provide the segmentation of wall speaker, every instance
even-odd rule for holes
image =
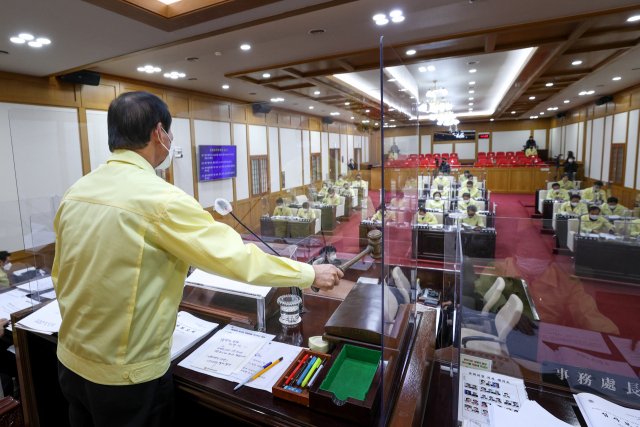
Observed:
[[[252,109],[254,114],[268,114],[272,110],[271,106],[264,104],[252,104]]]
[[[76,72],[65,74],[60,76],[61,80],[68,82],[94,86],[98,86],[100,82],[101,77],[100,73],[95,72],[86,70],[81,70]]]
[[[566,114],[563,112],[555,114],[555,118],[558,119],[560,119],[565,118]]]
[[[328,117],[322,117],[322,123],[327,124],[331,124],[335,121],[332,118]]]
[[[599,106],[613,101],[613,97],[611,96],[606,96],[599,98],[594,101],[595,105]]]

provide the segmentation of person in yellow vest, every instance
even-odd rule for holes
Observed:
[[[434,225],[438,224],[438,221],[436,217],[431,213],[426,211],[425,207],[420,207],[417,216],[417,223],[420,224],[425,224]]]
[[[595,181],[593,187],[585,189],[582,194],[582,199],[587,201],[594,202],[604,202],[607,198],[606,193],[602,188],[605,184],[601,181]]]
[[[438,184],[442,184],[443,188],[448,188],[450,187],[450,183],[449,179],[445,177],[443,172],[441,170],[439,173],[438,171],[438,176],[434,179],[433,184],[434,189],[440,185]]]
[[[628,209],[622,205],[618,203],[618,199],[615,197],[611,197],[607,199],[607,204],[602,205],[602,209],[601,213],[605,216],[613,215],[624,216],[624,214]]]
[[[581,218],[581,233],[591,233],[596,234],[605,233],[614,234],[615,229],[613,225],[602,216],[600,214],[601,212],[599,206],[592,205],[589,209],[588,215],[583,215]]]
[[[471,174],[469,170],[465,170],[463,174],[464,175],[459,176],[459,182],[461,185],[465,185],[467,181],[472,180],[470,181],[474,181],[474,186],[478,187],[477,186],[477,177],[475,177]]]
[[[535,146],[531,146],[525,150],[525,154],[528,158],[531,155],[537,155],[538,153],[538,152]]]
[[[405,187],[408,188],[417,188],[417,181],[415,177],[413,176],[411,176],[405,183]]]
[[[343,187],[340,193],[341,196],[346,197],[351,197],[352,195],[348,181],[343,184]]]
[[[569,175],[567,174],[563,174],[562,179],[559,183],[560,184],[560,188],[566,190],[566,191],[570,191],[575,189],[575,183],[569,179]]]
[[[361,174],[357,174],[356,176],[356,180],[352,182],[351,186],[357,186],[363,188],[367,188],[368,184],[367,181],[362,180]]]
[[[6,272],[10,270],[12,265],[10,255],[10,253],[6,251],[0,251],[0,288],[10,286],[10,282],[8,276]]]
[[[392,198],[390,204],[395,207],[400,208],[406,208],[410,206],[410,200],[406,199],[404,196],[404,192],[401,191],[397,192],[396,197]]]
[[[382,204],[378,206],[376,213],[372,216],[371,220],[373,221],[382,222],[382,217],[383,219],[382,212],[383,206]],[[396,218],[395,213],[385,210],[385,222],[388,221],[395,222]]]
[[[563,203],[560,209],[560,213],[563,214],[580,215],[584,215],[588,213],[588,208],[586,204],[580,202],[580,195],[575,194],[570,197],[570,201]]]
[[[558,201],[562,200],[565,201],[569,201],[570,199],[568,192],[565,190],[560,188],[560,184],[556,182],[552,184],[552,188],[551,190],[547,192],[547,195],[546,200],[554,200]]]
[[[329,189],[329,193],[327,195],[322,201],[324,204],[337,206],[341,204],[341,201],[339,196],[335,194],[335,192],[334,188],[330,188],[332,189]]]
[[[448,198],[449,196],[449,190],[444,188],[442,183],[439,183],[437,186],[437,191],[436,189],[432,190],[432,197],[434,197],[435,192],[439,192],[442,198]]]
[[[463,200],[458,202],[458,209],[461,211],[466,212],[468,207],[472,205],[477,207],[477,205],[476,201],[470,198],[470,194],[466,191],[462,196]]]
[[[316,219],[316,215],[314,210],[309,208],[309,204],[308,202],[304,202],[302,208],[299,209],[297,213],[297,217],[302,218],[309,219],[311,220]]]
[[[335,183],[334,186],[337,187],[342,187],[344,185],[345,181],[342,174],[339,174],[338,179]]]
[[[441,193],[438,191],[436,191],[433,196],[434,196],[434,199],[430,200],[427,206],[428,209],[443,210],[444,208],[444,201],[442,201]]]
[[[473,228],[478,229],[485,228],[484,223],[480,215],[477,214],[477,206],[473,205],[469,205],[467,209],[467,218],[463,218],[461,221],[463,223],[473,227]]]
[[[318,195],[322,196],[326,196],[328,193],[328,185],[325,181],[325,183],[323,183],[322,187],[318,193]]]
[[[292,216],[292,212],[290,208],[284,204],[284,202],[282,198],[278,198],[276,202],[277,206],[274,210],[273,216]]]
[[[481,198],[482,196],[479,189],[476,187],[474,187],[474,183],[472,180],[468,180],[466,184],[466,193],[469,193],[470,197],[474,199]]]
[[[640,233],[640,219],[635,219],[637,220],[632,221],[630,225],[630,237],[632,237],[637,238]]]

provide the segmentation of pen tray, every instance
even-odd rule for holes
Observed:
[[[308,354],[310,359],[313,356],[321,358],[324,361],[332,357],[328,354],[320,353],[309,350],[303,349],[299,354],[295,361],[288,367],[272,388],[272,394],[277,397],[287,400],[309,407],[309,387],[304,388],[294,385],[295,388],[302,389],[301,393],[296,392],[283,388],[284,384],[303,358]],[[320,375],[321,377],[327,366],[325,361],[325,366],[316,379],[315,384],[321,381]]]
[[[380,399],[380,393],[382,376],[381,351],[373,346],[365,345],[357,346],[341,342],[334,351],[332,356],[310,390],[310,408],[336,416],[360,425],[371,425],[376,416]]]

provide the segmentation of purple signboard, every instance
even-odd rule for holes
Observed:
[[[200,145],[199,147],[200,167],[200,181],[206,181],[230,178],[234,178],[237,176],[236,163],[236,146],[229,145],[219,146]]]

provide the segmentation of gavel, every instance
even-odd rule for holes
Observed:
[[[382,232],[379,230],[373,230],[368,232],[367,236],[368,238],[368,244],[367,248],[350,260],[340,266],[339,269],[344,273],[353,265],[358,261],[365,257],[366,255],[370,254],[372,258],[377,260],[382,258]],[[319,289],[311,285],[312,292],[319,292]]]

